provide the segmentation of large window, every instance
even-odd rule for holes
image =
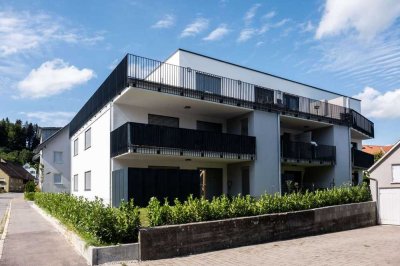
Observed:
[[[284,105],[287,109],[297,111],[299,110],[299,97],[292,95],[284,94],[283,101],[284,99]]]
[[[392,171],[393,183],[400,183],[400,165],[392,165]]]
[[[254,88],[255,90],[255,99],[256,103],[266,104],[270,104],[274,103],[274,91],[272,90],[267,89],[255,86]]]
[[[63,163],[62,152],[58,151],[54,151],[54,163],[58,164],[62,164]]]
[[[160,115],[148,114],[148,123],[154,125],[164,126],[173,127],[179,128],[179,118],[173,117],[164,116]]]
[[[213,132],[222,133],[222,124],[220,123],[216,123],[201,121],[197,121],[197,128],[198,130],[209,131]]]
[[[74,176],[73,180],[74,184],[74,191],[78,191],[78,174],[77,174],[75,175]]]
[[[86,173],[85,171],[84,182],[85,184],[84,185],[85,191],[90,191],[91,189],[91,171],[87,171]]]
[[[200,90],[206,92],[217,94],[221,94],[221,78],[201,73],[196,73],[196,90]]]
[[[62,184],[62,175],[58,173],[55,173],[53,176],[54,185],[55,184]]]
[[[85,133],[85,150],[91,147],[91,128],[89,128]]]
[[[78,138],[74,140],[74,156],[78,155],[78,147],[79,149],[78,142]]]

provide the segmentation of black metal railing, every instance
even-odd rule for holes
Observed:
[[[111,132],[111,156],[113,157],[128,152],[132,152],[154,154],[160,154],[202,157],[213,157],[239,159],[255,159],[256,149],[256,138],[251,136],[238,135],[197,130],[162,126],[129,122]]]
[[[317,146],[310,143],[298,142],[286,141],[281,142],[281,157],[284,159],[305,161],[320,161],[334,163],[336,162],[336,150],[335,146],[323,145],[318,144]]]
[[[323,101],[308,98],[233,79],[212,74],[185,67],[174,65],[151,59],[134,55],[128,54],[121,62],[72,120],[70,126],[70,132],[71,136],[96,113],[128,86],[136,86],[145,89],[193,98],[259,110],[281,112],[282,114],[333,123],[349,125],[371,137],[374,137],[373,123],[358,113],[348,108]]]
[[[367,169],[371,167],[374,163],[374,156],[370,154],[354,148],[352,148],[352,164],[354,168]]]

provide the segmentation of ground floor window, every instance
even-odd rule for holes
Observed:
[[[91,171],[87,171],[86,173],[85,171],[85,177],[84,182],[85,180],[84,184],[85,182],[84,188],[85,186],[85,191],[90,191],[91,189]]]

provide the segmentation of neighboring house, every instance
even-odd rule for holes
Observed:
[[[0,190],[7,192],[23,192],[25,185],[29,180],[33,180],[35,178],[31,174],[26,171],[23,167],[15,163],[10,162],[0,159]]]
[[[37,172],[35,168],[33,167],[28,163],[27,163],[23,165],[23,168],[28,172],[35,178],[36,178],[36,172]]]
[[[362,151],[370,154],[375,156],[376,159],[375,160],[379,159],[390,150],[393,146],[394,145],[379,146],[381,145],[363,145],[362,150]]]
[[[40,139],[40,143],[44,142],[45,141],[61,129],[63,128],[59,127],[40,127],[38,131],[38,135]]]
[[[68,125],[50,135],[44,128],[42,128],[41,142],[34,151],[36,154],[34,158],[36,159],[40,158],[39,177],[39,186],[43,192],[66,192],[70,193],[70,166],[71,168],[70,159],[69,130]]]
[[[116,206],[121,199],[134,198],[137,204],[145,205],[151,196],[185,199],[190,194],[210,197],[222,194],[235,195],[239,193],[258,196],[264,193],[284,193],[294,189],[316,189],[361,182],[362,172],[373,164],[373,156],[362,152],[362,140],[374,138],[374,124],[360,114],[360,100],[192,52],[179,49],[164,62],[129,54],[125,57],[77,114],[70,123],[72,193],[92,199],[97,196]]]
[[[380,223],[385,224],[391,224],[400,225],[400,140],[379,160],[369,169],[370,177],[378,181],[371,180],[370,184],[373,200],[378,202],[379,218]]]

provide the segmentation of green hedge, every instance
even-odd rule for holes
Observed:
[[[342,187],[312,192],[287,194],[282,196],[278,194],[273,195],[265,194],[257,199],[248,196],[237,196],[230,198],[226,196],[215,197],[210,201],[203,198],[201,199],[190,197],[183,203],[176,199],[173,206],[169,205],[167,199],[163,205],[155,198],[151,199],[148,206],[148,216],[151,226],[188,223],[238,217],[303,210],[328,206],[369,201],[371,200],[371,194],[368,186],[364,184],[360,186]]]
[[[24,192],[24,198],[29,201],[34,201],[35,197],[35,192]]]
[[[130,243],[137,242],[138,228],[140,226],[139,213],[139,209],[135,206],[133,201],[122,203],[119,208],[113,208],[105,205],[102,200],[98,199],[90,201],[81,197],[77,197],[67,194],[35,193],[35,203],[53,216],[58,219],[68,227],[76,232],[85,239],[88,244],[95,245],[102,245],[124,243]]]

